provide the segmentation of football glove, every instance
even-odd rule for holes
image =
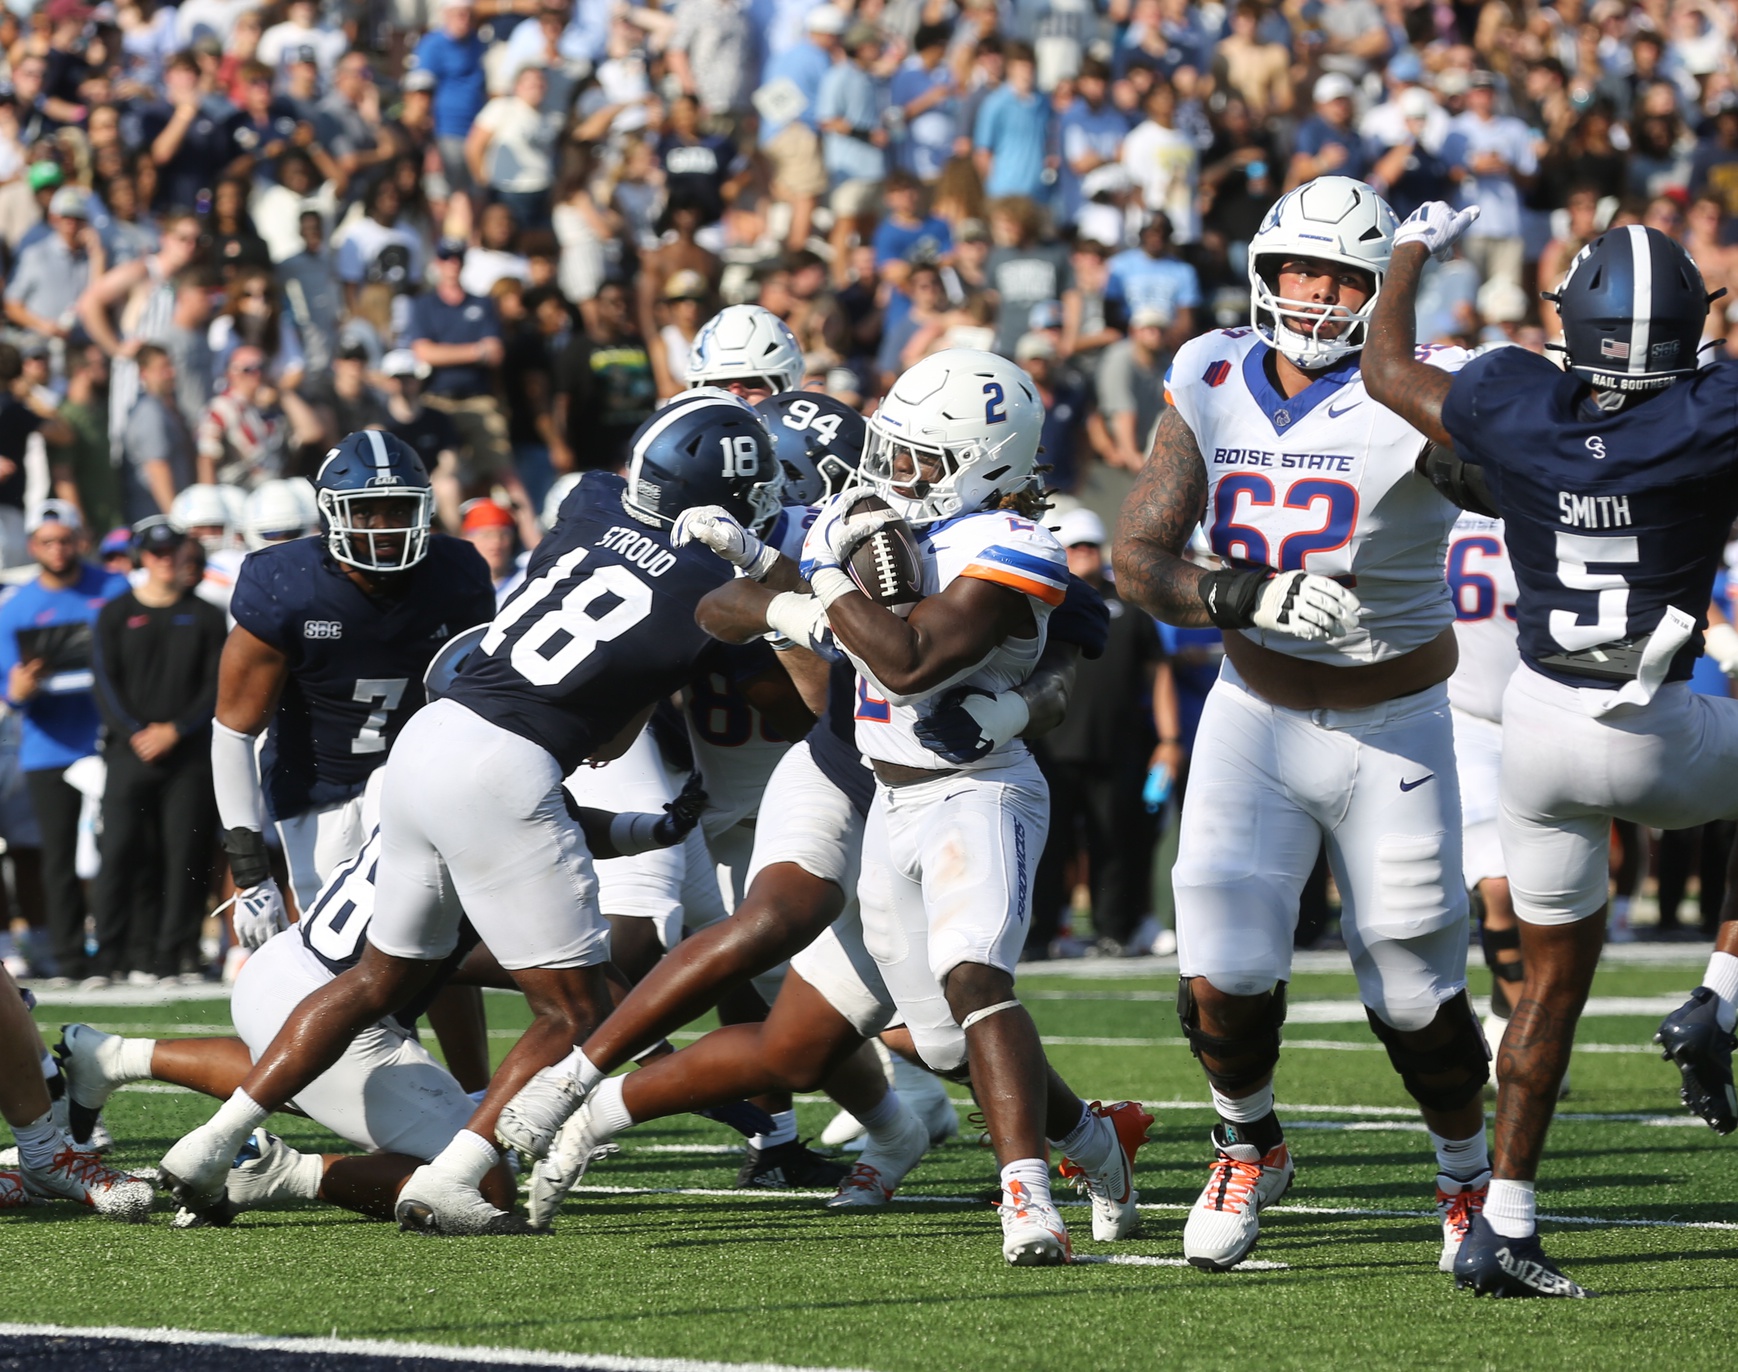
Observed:
[[[942,695],[935,710],[919,719],[914,728],[916,738],[928,749],[961,766],[979,760],[1018,735],[1029,724],[1029,705],[1016,689],[994,695],[978,687],[965,686]]]
[[[1479,206],[1473,205],[1458,211],[1440,200],[1425,203],[1403,222],[1396,231],[1392,246],[1395,250],[1408,243],[1421,243],[1436,261],[1445,261],[1450,256],[1454,245],[1480,215]]]
[[[778,558],[778,551],[764,542],[723,508],[715,505],[688,508],[678,515],[672,528],[671,541],[678,548],[694,541],[705,546],[755,580],[763,580]]]
[[[1738,630],[1728,623],[1717,623],[1709,626],[1705,633],[1705,646],[1707,653],[1728,677],[1738,676]]]
[[[697,771],[690,775],[682,790],[675,799],[664,806],[665,814],[656,824],[654,833],[661,846],[673,846],[681,841],[695,828],[708,804],[708,796],[703,786],[701,774]]]
[[[232,923],[237,944],[252,952],[263,946],[269,939],[289,926],[286,907],[280,890],[275,880],[269,876],[257,885],[237,891],[232,902]]]
[[[1275,574],[1265,570],[1236,571],[1228,570],[1208,574],[1200,584],[1199,593],[1212,622],[1222,629],[1254,628],[1281,633],[1307,641],[1325,641],[1348,635],[1357,625],[1361,604],[1353,593],[1327,577],[1298,571]]]

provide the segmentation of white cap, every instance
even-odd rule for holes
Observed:
[[[380,365],[381,373],[388,377],[414,376],[420,378],[425,378],[431,370],[418,360],[412,350],[401,348],[388,351],[383,358]]]
[[[1397,102],[1401,114],[1407,119],[1427,119],[1432,111],[1437,107],[1436,102],[1428,91],[1420,87],[1410,87],[1399,95]]]
[[[1344,74],[1336,72],[1329,72],[1320,77],[1313,88],[1313,101],[1319,104],[1342,98],[1352,98],[1355,93],[1354,83]]]
[[[822,4],[811,10],[805,21],[805,29],[811,33],[839,36],[845,32],[847,25],[847,17],[842,10],[830,4]]]
[[[32,509],[26,521],[26,532],[31,535],[47,523],[57,523],[75,530],[82,530],[83,522],[78,509],[72,502],[51,498],[41,502]]]
[[[1166,328],[1173,322],[1169,313],[1156,307],[1144,307],[1134,311],[1130,321],[1131,329],[1153,327]]]
[[[1102,547],[1108,542],[1104,526],[1099,516],[1090,509],[1083,507],[1077,507],[1066,512],[1054,526],[1057,539],[1065,549],[1080,544],[1090,544]]]

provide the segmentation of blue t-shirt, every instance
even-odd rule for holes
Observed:
[[[1007,85],[992,92],[980,105],[973,134],[974,147],[990,151],[992,160],[984,191],[988,197],[1019,195],[1043,202],[1046,192],[1043,179],[1044,161],[1048,148],[1050,102],[1038,91],[1023,100]]]
[[[414,66],[432,73],[437,81],[432,100],[432,112],[437,136],[445,138],[464,138],[487,99],[483,60],[486,47],[475,35],[457,42],[438,29],[425,35],[418,44],[414,56]]]
[[[952,250],[950,229],[945,220],[931,216],[914,225],[895,224],[891,218],[883,219],[875,231],[873,242],[877,267],[894,260],[934,260]]]
[[[1191,751],[1207,697],[1217,681],[1223,657],[1223,633],[1217,628],[1182,628],[1159,621],[1158,626],[1161,642],[1171,667],[1176,688],[1181,739],[1185,748]]]
[[[420,295],[413,301],[406,342],[424,340],[439,344],[474,344],[491,337],[501,338],[501,328],[494,300],[467,295],[458,305],[448,305],[432,289]],[[449,398],[460,399],[489,394],[491,390],[488,368],[478,364],[434,367],[427,383],[429,393]]]
[[[1095,112],[1082,98],[1078,98],[1062,116],[1058,125],[1059,161],[1057,221],[1066,225],[1075,221],[1082,203],[1081,187],[1082,177],[1071,169],[1072,160],[1090,152],[1113,162],[1119,159],[1123,142],[1130,130],[1129,117],[1108,102]]]
[[[1319,116],[1311,116],[1298,128],[1294,151],[1314,157],[1319,156],[1322,150],[1333,143],[1345,149],[1346,159],[1330,174],[1362,180],[1369,169],[1369,159],[1366,150],[1355,129],[1338,129]]]
[[[76,650],[68,659],[68,668],[44,677],[37,693],[22,705],[9,701],[22,717],[19,765],[25,771],[62,769],[81,758],[95,753],[100,720],[94,700],[88,638],[83,668],[76,666]],[[38,578],[22,586],[0,606],[0,683],[8,682],[11,669],[25,658],[19,642],[20,633],[61,625],[85,624],[93,630],[98,613],[105,602],[129,590],[127,579],[86,564],[75,586],[65,589],[49,589]]]
[[[1202,299],[1198,275],[1191,264],[1170,258],[1154,258],[1136,247],[1118,254],[1109,261],[1105,299],[1107,306],[1123,312],[1117,317],[1124,322],[1140,309],[1157,309],[1172,317],[1182,307],[1199,307]]]

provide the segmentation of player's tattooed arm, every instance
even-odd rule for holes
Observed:
[[[1420,277],[1429,255],[1422,244],[1406,243],[1396,249],[1372,314],[1367,342],[1359,364],[1367,391],[1377,402],[1389,408],[1434,442],[1452,447],[1453,441],[1443,422],[1442,409],[1454,379],[1451,373],[1419,361],[1416,355],[1416,300]]]
[[[1207,473],[1197,440],[1177,409],[1167,409],[1160,420],[1151,454],[1121,512],[1113,552],[1119,593],[1169,624],[1200,627],[1210,624],[1200,587],[1208,572],[1182,556],[1189,539],[1205,513]]]

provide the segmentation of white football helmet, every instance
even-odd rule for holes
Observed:
[[[686,377],[689,388],[705,386],[725,387],[732,380],[762,379],[772,394],[799,389],[804,373],[803,353],[793,333],[776,315],[760,306],[744,304],[730,306],[711,318],[697,334],[689,354]]]
[[[1361,349],[1366,344],[1370,317],[1390,263],[1396,219],[1391,209],[1367,184],[1347,177],[1323,176],[1304,184],[1276,201],[1249,245],[1248,272],[1251,290],[1251,323],[1260,338],[1306,371],[1322,369]],[[1357,267],[1373,274],[1376,288],[1360,310],[1353,311],[1339,304],[1328,308],[1305,301],[1286,300],[1277,295],[1277,271],[1285,258],[1315,258]],[[1321,337],[1321,327],[1334,321],[1346,325],[1335,337]]]
[[[932,354],[902,373],[868,423],[869,435],[859,477],[912,525],[924,525],[989,508],[1003,498],[1040,485],[1036,461],[1045,410],[1027,373],[1013,362],[987,351],[955,348]],[[914,463],[928,456],[939,459],[941,474],[930,482],[916,480],[909,468],[895,477],[895,461],[906,453]]]
[[[249,550],[304,536],[318,527],[319,517],[315,494],[310,483],[302,478],[268,480],[246,497],[243,530]]]
[[[567,472],[556,477],[546,495],[539,514],[540,522],[545,531],[553,529],[558,519],[559,509],[566,498],[579,483],[582,474],[576,472]]]
[[[201,483],[188,486],[174,498],[169,514],[170,523],[184,534],[194,534],[207,554],[244,547],[241,532],[245,517],[245,496],[234,486]]]

